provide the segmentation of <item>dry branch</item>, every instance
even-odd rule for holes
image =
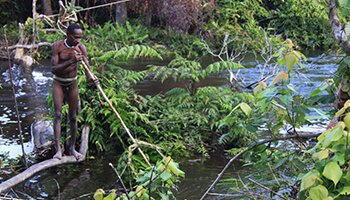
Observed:
[[[24,48],[28,49],[37,48],[41,46],[50,46],[53,44],[46,42],[39,42],[39,43],[32,45],[23,45],[19,44],[11,46],[8,47],[9,51],[10,50],[18,48]],[[5,45],[4,47],[0,46],[0,49],[6,49]]]
[[[273,138],[264,140],[253,144],[249,147],[247,147],[243,150],[237,154],[227,162],[227,163],[214,181],[202,196],[200,199],[200,200],[204,200],[204,199],[217,183],[222,177],[224,173],[232,164],[235,160],[245,153],[263,144],[268,143],[275,141],[284,140],[294,139],[301,138],[312,138],[316,137],[320,135],[320,133],[315,134],[309,133],[301,133],[303,134],[299,134],[285,137]]]
[[[0,193],[1,193],[10,188],[20,183],[29,178],[35,174],[43,170],[56,166],[64,164],[81,162],[85,160],[87,151],[88,149],[88,140],[90,128],[86,125],[85,125],[82,132],[80,149],[79,152],[84,156],[79,160],[75,160],[77,159],[73,156],[63,156],[61,160],[52,158],[33,165],[24,171],[13,177],[5,181],[0,184]]]

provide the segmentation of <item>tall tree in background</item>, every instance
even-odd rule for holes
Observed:
[[[51,0],[42,0],[43,8],[45,16],[46,15],[52,15],[53,13],[52,7]]]

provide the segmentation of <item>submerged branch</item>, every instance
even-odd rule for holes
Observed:
[[[90,128],[86,125],[85,125],[82,132],[80,149],[79,152],[84,156],[79,160],[78,160],[73,156],[63,156],[61,160],[54,158],[37,163],[28,168],[24,171],[9,179],[5,181],[0,184],[0,193],[1,193],[10,188],[20,183],[29,178],[35,174],[43,170],[56,166],[64,164],[72,163],[76,163],[84,161],[86,157],[86,153],[88,149],[88,140]]]
[[[304,134],[300,134],[283,137],[278,137],[264,140],[253,144],[249,147],[247,147],[243,150],[237,154],[227,162],[227,163],[214,181],[202,196],[200,199],[200,200],[204,200],[204,199],[213,188],[218,182],[222,177],[224,173],[232,164],[235,160],[245,153],[263,144],[273,142],[273,141],[286,140],[300,138],[312,138],[316,137],[320,135],[320,133],[315,134],[309,133],[302,133]]]

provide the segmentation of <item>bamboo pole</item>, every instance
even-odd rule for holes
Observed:
[[[139,152],[142,156],[148,165],[151,166],[150,162],[149,161],[146,156],[140,148],[140,146],[133,136],[130,131],[126,125],[118,112],[115,108],[112,103],[107,96],[101,87],[102,86],[98,83],[97,82],[96,86],[102,95],[105,100],[109,105],[112,110],[118,118],[121,123],[123,127],[126,131],[133,143],[137,145],[137,148]],[[96,76],[92,73],[90,69],[84,61],[83,59],[82,62],[82,63],[85,70],[94,81],[97,80]]]

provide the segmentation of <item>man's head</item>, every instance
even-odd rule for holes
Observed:
[[[82,39],[83,35],[83,29],[82,25],[77,23],[73,23],[68,26],[66,33],[67,39],[67,43],[68,43],[73,46],[75,46],[79,44],[81,39]]]

